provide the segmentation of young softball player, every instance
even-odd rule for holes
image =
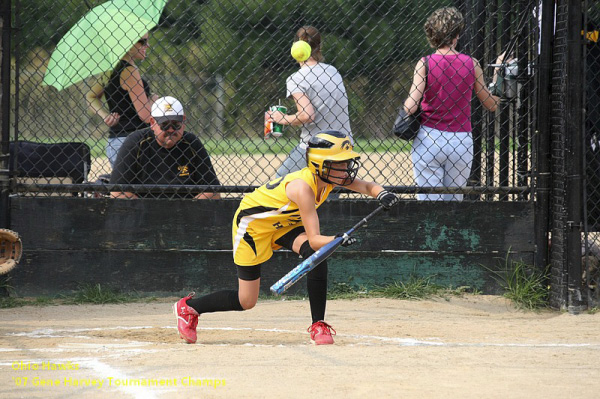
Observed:
[[[291,250],[306,258],[336,237],[321,234],[317,209],[325,200],[335,186],[343,186],[353,191],[377,198],[386,209],[399,203],[398,197],[386,191],[379,184],[356,179],[360,155],[354,151],[349,135],[337,131],[325,131],[315,135],[309,140],[306,155],[307,167],[269,182],[243,198],[233,220],[232,231],[234,262],[237,266],[238,290],[224,290],[215,292],[199,298],[193,298],[193,292],[175,303],[174,308],[180,337],[188,343],[195,343],[197,339],[196,329],[199,314],[223,311],[240,311],[253,308],[258,300],[262,264],[272,257],[273,251],[283,247]],[[312,325],[308,328],[313,344],[333,344],[334,329],[324,321],[325,316],[327,289],[327,262],[325,261],[307,274],[307,284],[312,320]],[[354,237],[347,237],[342,246],[348,246],[357,241]]]

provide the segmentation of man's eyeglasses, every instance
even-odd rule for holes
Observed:
[[[167,131],[170,129],[172,129],[176,131],[181,129],[182,125],[183,125],[182,122],[174,121],[165,121],[159,125],[162,131]]]
[[[137,41],[139,42],[136,42],[142,46],[144,46],[148,45],[148,40],[147,38],[143,38]]]

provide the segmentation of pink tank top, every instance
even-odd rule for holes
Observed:
[[[471,101],[475,79],[474,64],[472,58],[464,54],[448,55],[431,54],[428,58],[428,66],[427,85],[421,105],[422,110],[421,117],[422,125],[443,131],[452,132],[471,132]]]

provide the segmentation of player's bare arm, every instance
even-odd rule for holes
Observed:
[[[389,192],[377,183],[364,181],[360,179],[355,179],[351,184],[346,187],[356,192],[370,196],[376,198],[385,209],[388,209],[399,203],[399,198],[394,194]]]
[[[349,185],[345,187],[359,193],[371,196],[371,197],[376,198],[380,192],[384,191],[384,188],[378,184],[374,182],[368,182],[357,178]]]
[[[307,183],[302,180],[294,180],[286,186],[286,194],[290,200],[297,204],[300,212],[301,217],[311,248],[317,250],[333,240],[335,236],[325,236],[320,234],[320,228],[318,215],[315,206],[315,194]]]

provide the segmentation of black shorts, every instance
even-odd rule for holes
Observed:
[[[259,279],[261,276],[261,269],[262,263],[257,265],[249,266],[237,266],[237,274],[239,279],[246,281],[253,281]],[[287,249],[292,250],[293,244],[296,238],[301,234],[305,232],[304,226],[299,226],[278,239],[275,243]]]

